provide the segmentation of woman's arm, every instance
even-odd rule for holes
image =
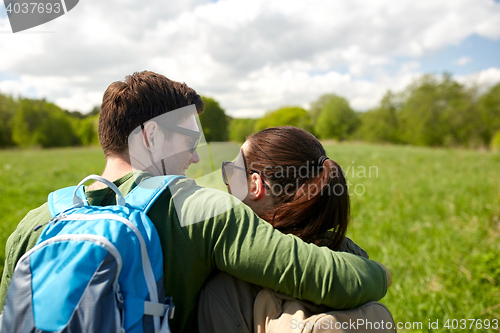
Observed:
[[[350,239],[347,237],[344,238],[344,240],[339,249],[334,249],[331,243],[333,232],[331,231],[325,231],[319,238],[315,243],[319,246],[325,246],[329,248],[334,251],[341,252],[345,252],[353,254],[369,259],[367,252],[360,247]]]

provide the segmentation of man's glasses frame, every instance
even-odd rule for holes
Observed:
[[[221,169],[223,182],[224,182],[226,186],[229,186],[230,177],[228,177],[227,170],[228,168],[237,169],[243,171],[249,174],[253,174],[255,173],[260,174],[256,171],[246,169],[246,167],[242,167],[235,165],[235,163],[231,161],[223,161],[222,164]],[[263,181],[264,186],[266,189],[270,189],[269,185],[265,182]]]
[[[196,150],[200,142],[201,138],[201,132],[196,131],[181,127],[176,125],[170,124],[166,123],[168,124],[162,124],[161,127],[162,128],[184,135],[192,137],[196,139],[195,143],[194,143],[192,148],[188,149],[192,155]],[[146,140],[146,144],[149,148],[149,144],[146,139],[146,135],[144,131],[144,124],[141,124],[141,128],[144,134],[144,139]]]

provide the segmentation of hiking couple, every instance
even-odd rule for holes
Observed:
[[[147,214],[158,232],[163,256],[163,282],[166,295],[172,297],[176,307],[175,314],[170,323],[173,332],[219,331],[236,332],[282,332],[290,326],[290,318],[300,318],[290,309],[301,309],[301,320],[307,320],[309,315],[328,314],[331,309],[352,309],[384,297],[391,282],[390,273],[383,265],[367,259],[367,254],[345,236],[349,220],[350,204],[346,181],[339,165],[327,156],[320,142],[310,133],[294,127],[283,127],[264,130],[249,137],[235,160],[222,163],[223,179],[232,195],[216,190],[198,186],[194,180],[184,177],[177,179],[157,197]],[[101,176],[115,184],[124,196],[151,176],[184,175],[190,165],[200,163],[200,158],[196,149],[203,137],[197,116],[203,111],[203,101],[196,92],[185,84],[173,81],[160,74],[144,71],[127,76],[124,81],[113,82],[104,93],[99,120],[99,140],[106,158],[106,165]],[[27,214],[9,238],[6,247],[6,258],[0,289],[0,308],[3,304],[17,261],[34,246],[52,214],[46,203]],[[89,205],[104,206],[117,204],[114,192],[106,185],[97,181],[84,189]],[[312,174],[301,177],[293,171],[307,164]],[[334,187],[344,190],[312,193],[313,185],[317,188]]]

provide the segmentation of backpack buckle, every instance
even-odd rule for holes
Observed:
[[[175,311],[175,305],[174,305],[172,297],[167,297],[165,300],[166,305],[165,306],[166,311],[165,312],[165,317],[169,319],[173,319]]]

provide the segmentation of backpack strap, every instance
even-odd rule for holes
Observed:
[[[49,194],[48,199],[48,204],[51,217],[52,219],[58,215],[62,212],[68,209],[73,207],[73,194],[77,186],[72,186],[57,190]],[[77,190],[77,194],[82,198],[86,205],[88,205],[83,187],[79,187]]]
[[[125,201],[123,196],[114,183],[98,175],[89,175],[81,181],[78,185],[61,189],[58,190],[49,194],[48,201],[49,210],[52,218],[58,215],[62,212],[70,208],[75,207],[88,206],[88,201],[85,194],[84,188],[82,185],[89,180],[95,180],[103,183],[116,193],[117,201],[117,205],[125,206]]]
[[[181,178],[185,178],[184,176],[174,175],[168,175],[166,176],[160,176],[148,178],[144,180],[139,184],[127,195],[125,199],[128,204],[133,207],[147,213],[155,201],[170,184],[175,180]]]

